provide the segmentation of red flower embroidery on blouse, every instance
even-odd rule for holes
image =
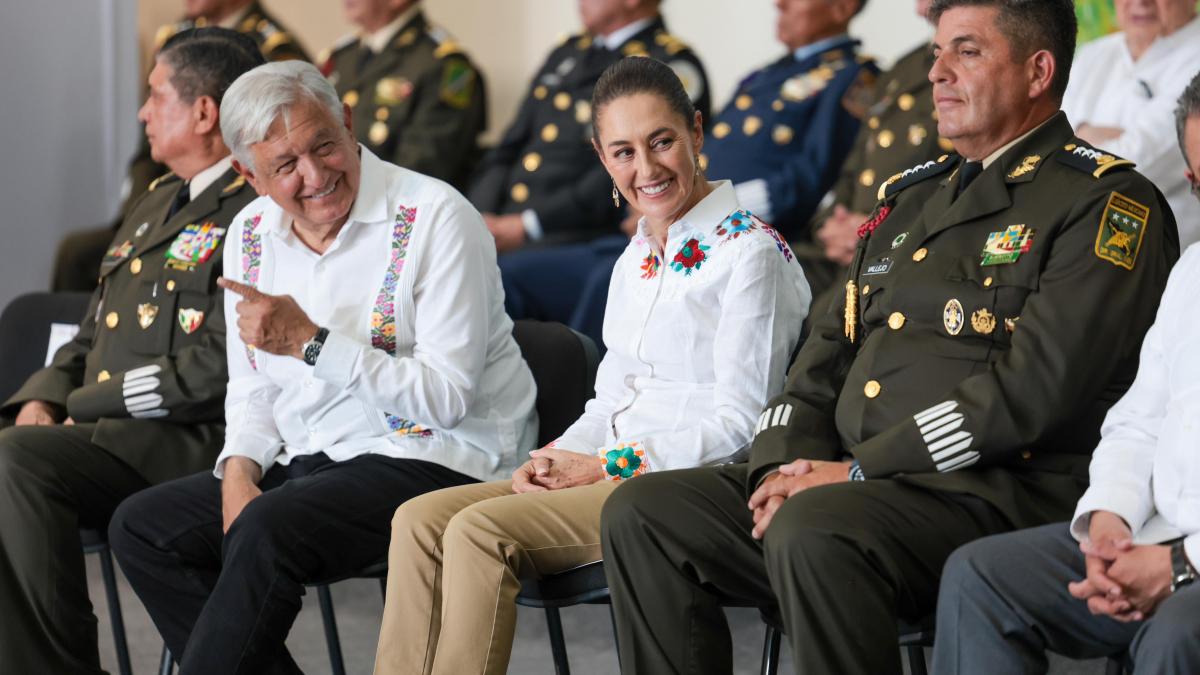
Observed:
[[[692,269],[699,269],[701,265],[707,256],[705,252],[710,248],[702,244],[698,238],[693,238],[684,243],[674,257],[671,265],[674,270],[679,271],[684,271],[686,276],[691,274]]]

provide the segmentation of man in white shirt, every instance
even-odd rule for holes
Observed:
[[[534,383],[511,335],[512,324],[504,313],[493,244],[478,213],[455,190],[437,180],[385,163],[354,141],[350,112],[314,65],[290,61],[256,68],[231,85],[222,108],[222,132],[234,155],[236,167],[261,196],[233,219],[223,280],[226,312],[238,329],[229,334],[225,445],[214,469],[141,493],[123,504],[110,527],[113,549],[184,673],[298,672],[283,643],[300,606],[304,583],[346,575],[385,558],[391,515],[402,501],[430,490],[508,475],[519,462],[517,453],[535,446]]]
[[[1047,649],[1074,658],[1095,658],[1127,652],[1136,673],[1200,673],[1200,584],[1195,584],[1200,556],[1200,457],[1198,450],[1196,381],[1200,375],[1200,361],[1191,342],[1179,338],[1200,332],[1194,301],[1200,289],[1200,249],[1188,249],[1173,270],[1155,320],[1143,343],[1138,373],[1132,386],[1106,417],[1090,468],[1091,485],[1078,504],[1072,521],[983,539],[959,549],[947,562],[940,590],[934,670],[938,673],[975,673],[985,664],[987,673],[1045,672]],[[1178,135],[1188,168],[1186,175],[1195,198],[1200,195],[1200,75],[1185,90],[1176,112]]]
[[[1078,136],[1107,152],[1136,162],[1138,169],[1164,193],[1177,219],[1181,249],[1200,239],[1200,204],[1189,196],[1171,124],[1175,103],[1191,78],[1200,68],[1200,21],[1196,17],[1195,0],[1116,0],[1115,7],[1121,32],[1097,40],[1078,49],[1062,108],[1076,127]]]

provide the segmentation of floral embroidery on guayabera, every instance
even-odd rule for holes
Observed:
[[[787,261],[790,262],[793,260],[793,254],[788,245],[774,228],[763,223],[761,229],[769,235],[775,242],[778,249]]]
[[[602,458],[605,462],[605,470],[611,480],[623,480],[646,473],[649,468],[641,443],[636,441],[631,443],[623,443],[612,449],[600,451]]]
[[[674,257],[670,267],[677,272],[683,272],[686,276],[690,276],[693,270],[699,270],[702,264],[707,258],[706,252],[710,247],[701,243],[701,239],[693,237],[684,243]]]
[[[371,341],[373,347],[394,355],[396,351],[395,294],[399,278],[405,262],[416,214],[416,208],[399,207],[394,225],[391,249],[391,258],[371,315]],[[400,435],[413,435],[421,437],[431,437],[434,432],[411,421],[385,412],[386,421],[390,430]]]
[[[650,252],[641,263],[641,269],[642,271],[641,278],[648,280],[655,278],[658,274],[661,264],[661,260],[654,252]]]
[[[262,249],[261,235],[256,231],[262,217],[261,212],[245,221],[243,225],[241,246],[242,260],[242,278],[244,283],[250,286],[257,287],[261,263]],[[257,369],[254,346],[246,345],[245,350],[252,368]]]
[[[721,243],[723,244],[736,239],[742,235],[757,229],[750,214],[745,211],[740,210],[733,213],[717,227],[716,234],[720,237],[724,237]]]

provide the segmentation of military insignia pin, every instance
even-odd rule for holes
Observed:
[[[985,335],[989,335],[995,330],[997,322],[996,317],[985,308],[981,308],[973,313],[971,317],[971,324],[973,329],[978,333]]]
[[[453,108],[464,109],[470,105],[473,97],[475,81],[475,71],[462,61],[455,58],[446,62],[444,67],[440,89],[440,99]],[[410,82],[407,90],[411,92],[412,86]]]
[[[204,321],[205,312],[190,308],[184,308],[179,310],[178,315],[178,321],[181,328],[186,334],[190,334],[198,330]]]
[[[1102,259],[1129,270],[1134,268],[1150,212],[1149,208],[1118,193],[1113,192],[1103,213],[1095,245],[1095,254]]]
[[[375,88],[374,104],[379,105],[390,106],[398,104],[407,98],[413,92],[413,83],[407,79],[400,77],[387,77],[378,81]]]
[[[956,336],[960,333],[964,325],[964,310],[959,300],[955,299],[950,299],[946,304],[943,311],[943,320],[945,329],[949,335]]]
[[[148,329],[154,322],[159,312],[159,306],[148,303],[144,303],[137,306],[137,315],[139,326],[144,330]]]
[[[135,233],[135,237],[140,237],[144,235],[149,227],[149,222],[144,222],[136,229]]]
[[[907,238],[908,234],[907,232],[899,234],[892,240],[891,247],[893,250],[898,248],[904,243]]]
[[[129,257],[133,250],[133,246],[131,242],[127,240],[120,244],[112,246],[106,251],[104,258],[105,263],[119,262]]]
[[[1024,158],[1021,164],[1015,168],[1008,174],[1008,178],[1013,179],[1022,177],[1033,171],[1041,161],[1040,155],[1032,155]]]
[[[1005,230],[989,234],[982,253],[981,267],[1014,263],[1018,260],[1021,254],[1026,253],[1032,248],[1033,238],[1035,230],[1022,224],[1008,226]]]

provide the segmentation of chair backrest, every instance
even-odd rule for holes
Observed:
[[[38,292],[23,295],[11,301],[0,316],[0,366],[0,402],[6,400],[19,389],[26,379],[44,365],[52,324],[77,325],[83,319],[91,294],[78,292],[49,293]]]
[[[586,402],[593,397],[596,373],[599,362],[598,349],[591,339],[560,323],[529,320],[519,320],[514,323],[513,335],[531,371],[537,387],[536,406],[540,423],[538,441],[539,448],[560,436],[582,413]]]

